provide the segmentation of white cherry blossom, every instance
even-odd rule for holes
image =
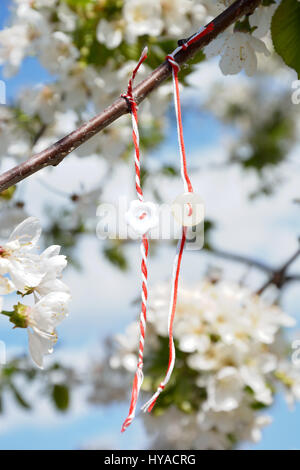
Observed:
[[[136,37],[148,34],[154,36],[158,36],[163,31],[163,22],[161,16],[161,5],[159,0],[137,0],[125,0],[123,11],[124,19],[126,23],[126,36],[128,40],[132,42]]]
[[[14,228],[27,218],[28,214],[22,204],[19,206],[12,203],[0,204],[0,240],[7,240]]]
[[[4,76],[9,77],[15,74],[18,70],[24,58],[27,53],[27,49],[30,43],[27,34],[27,29],[26,25],[16,24],[10,28],[6,28],[0,31],[0,65],[4,65]]]
[[[276,370],[276,376],[281,382],[285,387],[284,391],[287,402],[291,408],[294,406],[295,402],[300,400],[300,383],[299,368],[295,367],[289,362],[285,359],[281,359]]]
[[[203,406],[204,410],[208,410],[211,409],[217,412],[223,411],[228,412],[238,408],[243,397],[243,381],[237,368],[232,367],[224,367],[214,376],[209,377],[207,388],[208,397]]]
[[[56,328],[66,317],[68,313],[67,309],[67,305],[70,299],[70,295],[64,292],[51,292],[44,297],[32,307],[26,307],[24,314],[26,317],[28,333],[29,349],[32,359],[38,367],[43,368],[43,360],[44,356],[53,352],[53,347],[57,340]]]
[[[52,73],[61,73],[69,70],[79,56],[79,52],[73,43],[71,37],[61,31],[57,31],[49,35],[45,35],[39,43],[39,54],[40,60],[43,66],[48,69]]]
[[[252,35],[258,38],[264,37],[269,32],[271,23],[272,17],[277,8],[278,4],[273,4],[267,7],[263,6],[258,6],[254,12],[249,18],[249,22],[250,26],[257,28],[253,31]]]
[[[43,297],[52,292],[60,292],[69,293],[69,289],[61,280],[62,272],[67,265],[67,261],[66,256],[60,254],[61,247],[57,245],[49,246],[40,256],[40,260],[41,266],[42,271],[46,273],[43,277],[41,281],[37,286],[33,288],[33,292],[39,296],[39,298]]]
[[[27,89],[21,94],[20,99],[20,103],[21,107],[28,116],[33,116],[38,115],[41,119],[43,123],[48,124],[53,123],[54,115],[61,100],[61,96],[53,86],[47,85],[43,86],[39,85],[31,89]]]
[[[41,228],[38,218],[30,217],[18,225],[9,238],[8,242],[0,246],[0,275],[9,274],[16,290],[23,292],[26,292],[27,287],[35,287],[40,283],[45,273],[42,269],[38,255],[32,252],[32,249],[35,248],[41,234]]]
[[[257,69],[257,60],[256,53],[262,53],[269,57],[270,54],[264,42],[248,33],[237,32],[233,33],[225,32],[221,34],[203,50],[208,58],[221,54],[220,67],[224,75],[235,74],[244,69],[248,76],[254,75]]]
[[[163,410],[162,416],[153,418],[147,416],[144,421],[147,429],[152,432],[157,431],[159,436],[153,441],[155,446],[162,443],[167,447],[171,445],[177,448],[193,447],[201,449],[230,449],[234,443],[249,440],[256,442],[261,439],[261,429],[271,422],[270,417],[257,413],[256,408],[272,406],[274,399],[274,387],[283,384],[288,404],[300,399],[300,372],[284,356],[282,327],[293,326],[295,322],[277,306],[272,305],[246,288],[234,283],[222,281],[215,283],[205,280],[197,284],[187,287],[181,284],[179,288],[174,328],[174,339],[178,349],[185,356],[184,375],[175,376],[177,381],[184,380],[192,369],[194,375],[195,401],[198,393],[203,397],[195,413],[187,414],[173,408]],[[155,357],[160,364],[161,339],[167,339],[167,324],[170,290],[169,284],[160,284],[150,289],[147,331],[147,357]],[[112,371],[124,371],[133,372],[136,365],[136,350],[138,346],[138,323],[132,323],[127,329],[124,335],[117,335],[117,346],[110,358],[109,362]],[[148,373],[145,367],[145,390],[150,385],[153,372]],[[182,408],[189,410],[188,395],[182,397]],[[176,361],[179,368],[183,366],[182,356]]]
[[[0,275],[0,295],[6,295],[11,293],[15,291],[15,287],[14,285],[9,278],[4,276]],[[0,312],[1,310],[1,305],[0,307]]]
[[[104,19],[101,19],[97,27],[97,38],[100,43],[105,44],[108,49],[113,49],[119,46],[123,39],[122,24],[120,21],[110,22]]]
[[[12,311],[5,311],[5,315],[10,317],[10,321],[16,327],[28,329],[29,345],[29,350],[34,361],[39,367],[43,367],[43,358],[45,354],[50,354],[57,339],[56,328],[67,315],[67,305],[71,299],[68,287],[61,280],[62,272],[67,263],[66,257],[60,254],[60,246],[53,245],[44,250],[40,255],[34,252],[41,234],[41,228],[39,220],[34,217],[29,217],[15,228],[9,238],[8,242],[0,245],[0,295],[5,295],[17,290],[22,294],[22,298],[27,299],[30,294],[34,294],[35,303],[31,305],[25,305],[19,302]]]
[[[175,37],[185,34],[189,31],[190,23],[187,14],[191,8],[191,4],[190,0],[161,0],[162,17],[164,22],[164,26],[168,34]]]
[[[29,5],[25,3],[20,3],[15,12],[15,19],[17,23],[23,24],[27,26],[27,35],[32,44],[44,34],[48,33],[50,30],[48,22],[46,18],[36,9],[32,8],[32,4]]]
[[[71,10],[65,2],[62,3],[60,2],[57,9],[57,15],[60,21],[60,25],[62,30],[67,32],[71,32],[75,30],[77,21],[78,19],[77,15]]]
[[[35,50],[37,43],[43,36],[50,33],[50,28],[48,22],[41,13],[35,9],[31,8],[31,4],[20,2],[19,3],[14,13],[14,21],[13,25],[0,31],[0,64],[4,65],[4,74],[9,77],[15,74],[18,70],[23,60],[28,53],[32,54]]]
[[[245,385],[249,386],[254,393],[254,395],[257,401],[266,405],[270,405],[273,401],[272,393],[270,389],[267,385],[260,370],[255,367],[250,367],[245,365],[240,368],[241,376],[245,384]]]

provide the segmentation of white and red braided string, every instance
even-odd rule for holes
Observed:
[[[151,412],[160,394],[165,388],[171,377],[175,362],[175,349],[173,337],[173,327],[177,303],[179,278],[182,258],[186,240],[186,234],[187,228],[183,227],[181,239],[178,244],[173,266],[171,297],[169,309],[168,322],[169,346],[169,360],[166,375],[154,394],[142,408],[143,411]],[[186,43],[179,47],[171,54],[166,57],[172,68],[173,83],[174,89],[174,100],[177,123],[178,140],[181,160],[181,174],[185,192],[193,192],[193,188],[188,174],[185,147],[184,141],[179,87],[178,74],[180,67],[174,57],[180,50],[185,50],[191,44],[196,41],[202,36],[213,30],[214,26],[212,22],[205,28],[201,28],[201,30],[189,39]],[[192,208],[190,205],[189,216],[192,212]]]
[[[186,227],[183,226],[182,237],[177,246],[177,250],[173,265],[172,283],[171,300],[169,310],[168,323],[169,345],[169,360],[168,365],[167,372],[164,379],[160,384],[157,390],[147,403],[143,405],[142,410],[150,412],[154,406],[158,397],[168,383],[173,371],[175,362],[175,349],[173,337],[173,327],[176,309],[178,293],[178,287],[181,264],[183,252],[186,240]]]
[[[211,21],[207,26],[201,27],[199,31],[192,36],[172,53],[172,57],[173,56],[180,50],[185,50],[191,45],[197,41],[202,37],[211,32],[214,30],[215,26],[213,21]]]
[[[140,181],[140,160],[139,137],[138,122],[137,105],[135,100],[133,96],[133,83],[136,75],[140,67],[147,57],[148,52],[148,48],[146,46],[142,52],[142,53],[138,63],[136,67],[133,71],[128,86],[127,93],[120,95],[124,98],[129,102],[130,106],[132,121],[132,127],[133,131],[132,133],[135,150],[135,160],[136,182],[136,188],[138,199],[143,202],[143,194]]]
[[[148,298],[147,281],[148,276],[147,269],[147,262],[149,245],[147,236],[145,233],[142,237],[141,249],[142,259],[141,267],[142,277],[142,291],[141,295],[142,299],[141,311],[139,324],[140,332],[138,359],[137,367],[133,383],[131,401],[128,415],[122,426],[121,432],[124,432],[134,419],[139,392],[143,381],[143,362],[144,348],[147,314],[147,296]],[[133,96],[133,81],[142,63],[146,60],[148,51],[147,46],[143,51],[139,61],[130,78],[127,93],[122,95],[122,97],[129,101],[132,119],[132,133],[135,150],[135,160],[136,188],[137,196],[140,201],[144,201],[144,198],[140,180],[140,158],[139,137],[138,122],[137,105]],[[143,218],[144,214],[139,217]]]
[[[187,228],[183,226],[181,239],[178,244],[173,266],[171,300],[169,310],[168,324],[169,342],[169,361],[167,371],[164,379],[151,399],[141,408],[145,411],[151,411],[155,404],[158,397],[168,383],[174,368],[175,360],[175,349],[173,337],[173,327],[177,303],[179,278],[182,259],[186,238],[186,234]],[[142,306],[140,320],[140,329],[139,358],[136,373],[134,379],[129,413],[121,428],[123,433],[134,419],[138,397],[143,378],[143,359],[147,314],[147,270],[148,240],[145,233],[142,238],[141,250],[142,252],[142,275],[143,279],[142,290]],[[184,142],[180,98],[178,78],[178,73],[180,68],[174,57],[181,50],[186,50],[189,46],[214,29],[214,25],[212,21],[210,24],[203,28],[175,50],[172,54],[168,55],[167,59],[172,67],[175,108],[177,120],[178,139],[181,159],[181,171],[185,192],[194,192],[188,175]],[[136,189],[139,200],[143,202],[143,194],[140,182],[140,157],[137,106],[133,96],[133,82],[136,74],[140,66],[147,57],[147,48],[145,48],[129,82],[127,94],[121,95],[130,102],[132,119],[133,135],[133,139],[135,151]],[[192,208],[190,206],[190,216],[192,212]]]

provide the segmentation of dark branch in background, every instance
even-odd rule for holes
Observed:
[[[33,139],[33,146],[36,145],[40,138],[43,136],[47,129],[47,125],[45,124],[44,123],[36,134]]]
[[[126,102],[123,98],[119,98],[112,105],[107,108],[100,114],[89,121],[73,132],[57,142],[45,150],[33,156],[23,163],[7,171],[0,176],[0,192],[5,190],[47,166],[56,166],[69,154],[120,117],[128,112],[128,107]],[[259,4],[261,0],[238,0],[212,21],[215,28],[190,46],[185,50],[181,50],[175,57],[177,62],[180,64],[187,62],[198,51],[208,44],[229,26],[243,16],[252,12]],[[135,100],[139,104],[154,90],[171,75],[171,67],[167,61],[165,61],[134,89]]]
[[[215,256],[235,262],[241,263],[258,269],[268,274],[269,278],[264,284],[257,292],[258,295],[261,295],[269,286],[274,285],[279,289],[285,285],[291,282],[300,282],[300,274],[288,274],[288,270],[291,265],[300,255],[300,245],[296,252],[279,268],[275,268],[257,260],[246,256],[240,255],[230,252],[213,248],[207,252]],[[300,244],[300,238],[299,240],[299,246]]]
[[[271,276],[267,282],[257,291],[257,295],[261,295],[270,285],[274,285],[280,289],[282,287],[289,282],[296,281],[300,280],[300,275],[288,275],[287,273],[288,269],[293,262],[300,256],[300,246],[297,251],[283,264],[283,266],[278,269],[273,271]],[[300,239],[299,242],[300,244]]]
[[[215,256],[235,262],[236,262],[248,265],[250,267],[254,267],[265,272],[270,275],[273,273],[273,269],[264,263],[252,258],[226,251],[218,249],[212,248],[212,249],[208,251]]]

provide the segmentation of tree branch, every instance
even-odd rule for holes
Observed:
[[[268,274],[269,278],[263,285],[256,293],[260,296],[270,285],[274,285],[280,289],[285,285],[291,282],[300,282],[300,274],[288,274],[288,270],[291,265],[300,255],[300,246],[295,253],[279,268],[274,268],[256,259],[226,251],[218,249],[213,248],[206,251],[211,255],[215,256],[232,261],[248,265],[249,267],[253,267],[262,271]],[[300,244],[300,238],[299,241]]]
[[[214,256],[236,262],[248,265],[250,267],[254,267],[265,272],[270,275],[272,275],[273,271],[272,267],[271,267],[264,263],[256,259],[241,255],[235,253],[214,248],[209,249],[211,250],[207,250],[208,253]]]
[[[89,121],[67,136],[55,143],[45,150],[31,157],[31,158],[17,166],[7,171],[0,176],[0,193],[13,185],[21,181],[45,167],[58,165],[64,158],[81,145],[129,111],[126,101],[122,98],[118,98],[112,105],[107,108],[100,114]],[[177,62],[180,64],[187,62],[198,51],[208,44],[229,26],[239,19],[243,15],[251,13],[259,4],[261,0],[238,0],[213,20],[213,30],[192,44],[185,50],[181,50],[175,57]],[[154,90],[171,75],[171,67],[167,61],[165,61],[134,89],[135,100],[139,104]]]
[[[282,287],[289,282],[296,281],[300,280],[300,275],[287,275],[287,272],[290,266],[300,255],[300,246],[295,253],[283,264],[283,266],[276,270],[273,270],[271,277],[269,279],[257,292],[258,295],[261,295],[269,286],[274,285],[280,289]]]

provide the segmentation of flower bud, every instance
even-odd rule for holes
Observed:
[[[10,317],[10,322],[14,324],[14,328],[27,328],[29,323],[28,322],[28,313],[29,307],[20,303],[18,303],[18,304],[14,306],[14,309]]]

